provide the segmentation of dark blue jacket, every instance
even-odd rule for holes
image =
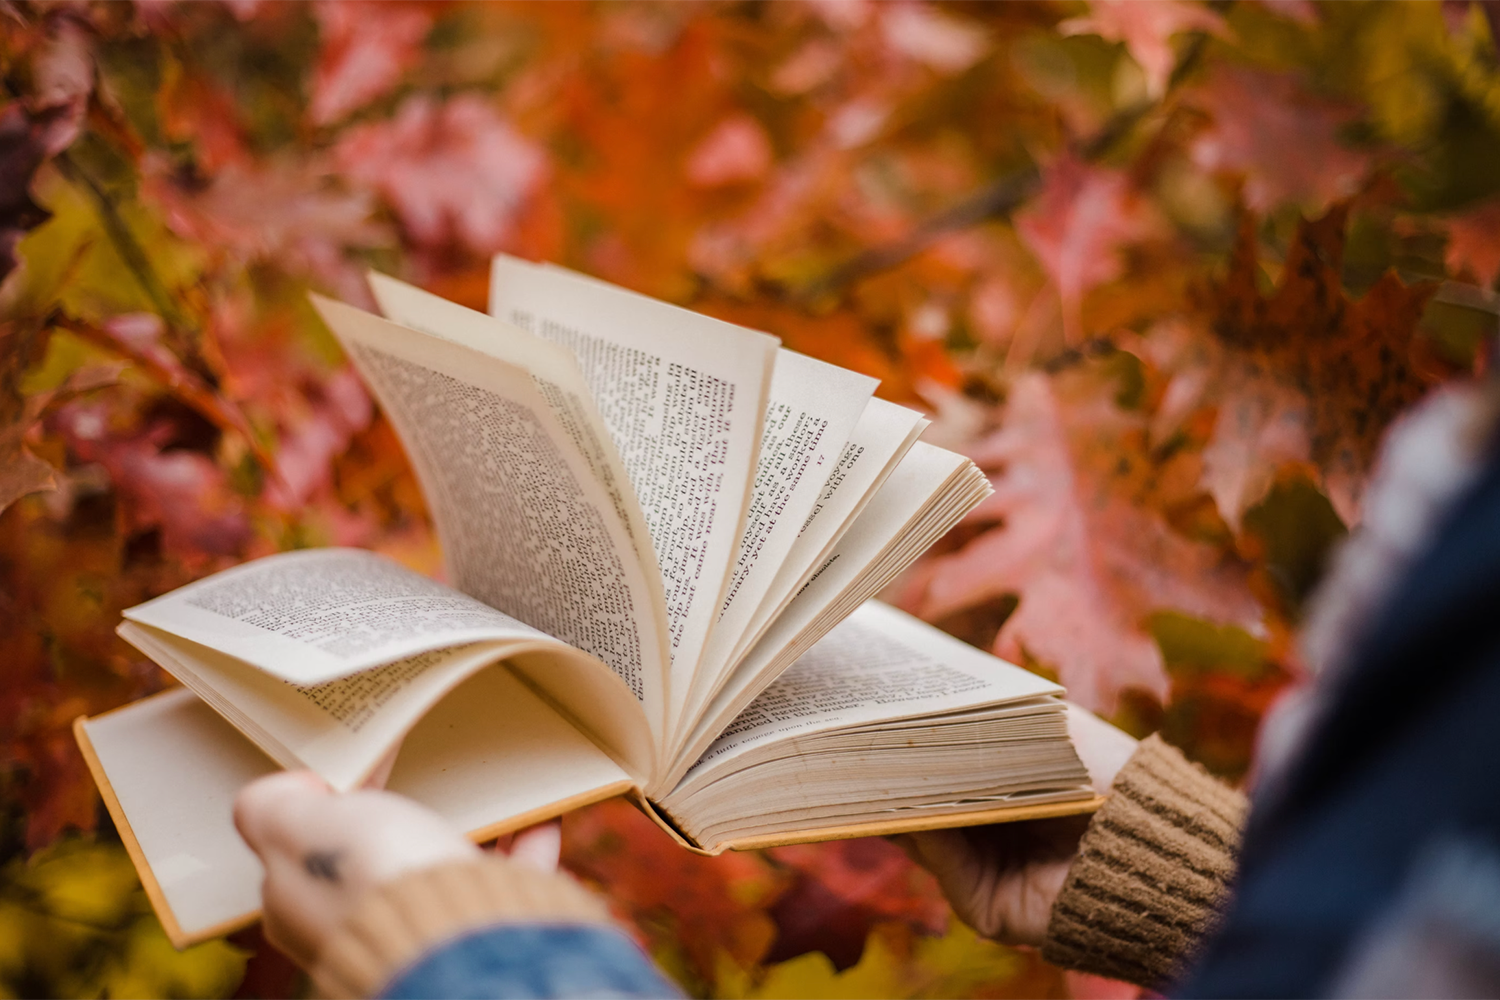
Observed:
[[[1269,799],[1253,801],[1233,903],[1219,932],[1179,992],[1192,997],[1282,997],[1324,995],[1340,986],[1362,949],[1399,910],[1415,907],[1425,891],[1421,883],[1445,880],[1446,889],[1427,892],[1437,906],[1452,906],[1467,876],[1481,912],[1462,918],[1491,939],[1500,916],[1500,890],[1472,883],[1489,877],[1500,854],[1500,461],[1492,460],[1444,523],[1432,548],[1419,558],[1355,651],[1354,660],[1302,754]],[[1433,862],[1462,844],[1457,883],[1451,866]],[[1387,983],[1398,995],[1407,988]]]

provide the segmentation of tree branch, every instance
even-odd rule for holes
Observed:
[[[1041,188],[1041,170],[1033,164],[997,179],[956,204],[918,224],[908,235],[887,244],[862,251],[797,293],[795,297],[810,302],[819,301],[860,280],[902,264],[923,251],[942,236],[991,219],[1007,217]],[[1115,113],[1096,133],[1074,147],[1074,155],[1086,162],[1095,162],[1107,156],[1146,117],[1165,103],[1166,99],[1197,66],[1209,37],[1202,32],[1193,34],[1160,99],[1143,101]]]
[[[53,161],[66,180],[90,194],[104,230],[123,262],[162,318],[174,350],[189,367],[211,381],[216,381],[201,359],[198,347],[186,333],[196,329],[179,308],[173,296],[156,272],[146,252],[129,228],[113,201],[98,182],[72,158],[68,151],[57,154]]]

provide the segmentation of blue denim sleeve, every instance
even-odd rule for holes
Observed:
[[[445,942],[397,974],[380,995],[391,1000],[416,1000],[420,998],[452,998],[456,1000],[497,1000],[501,998],[673,998],[683,995],[660,974],[638,947],[617,929],[593,925],[571,924],[546,925],[516,924],[490,926]]]

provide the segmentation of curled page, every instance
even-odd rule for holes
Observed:
[[[335,548],[284,553],[256,560],[214,575],[122,612],[125,618],[224,652],[287,682],[312,686],[424,652],[479,641],[549,639],[544,633],[492,607],[413,572],[388,558],[363,550]]]
[[[809,576],[831,556],[835,545],[915,442],[928,423],[919,412],[873,397],[867,404],[814,498],[812,509],[776,569],[775,576],[759,600],[755,612],[727,660],[728,668],[736,666],[786,607]],[[722,681],[708,692],[711,698],[722,685]]]
[[[371,272],[367,278],[383,314],[395,323],[478,350],[526,370],[556,418],[605,489],[632,538],[642,565],[654,570],[647,575],[659,592],[659,573],[655,572],[655,555],[642,514],[614,444],[600,416],[576,360],[570,351],[502,320],[462,306],[385,275]],[[657,618],[666,617],[660,593],[656,593]]]
[[[661,732],[666,668],[650,583],[614,503],[525,370],[461,344],[420,334],[345,305],[316,297],[314,303],[347,350],[398,431],[417,472],[437,526],[451,580],[459,590],[595,657],[613,670],[645,706],[654,731]]]
[[[750,491],[777,342],[774,338],[657,302],[557,268],[536,266],[501,254],[493,261],[490,312],[573,351],[625,466],[652,535],[665,593],[672,662],[671,697],[674,717],[681,708],[726,587]]]
[[[732,665],[731,653],[739,644],[813,510],[833,468],[878,385],[877,380],[783,349],[778,352],[763,430],[758,464],[744,529],[718,616],[694,680],[682,725],[688,725]]]

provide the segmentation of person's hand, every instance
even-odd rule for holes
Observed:
[[[276,773],[247,785],[235,800],[234,819],[240,834],[264,864],[263,902],[266,939],[300,964],[309,966],[364,893],[407,872],[443,863],[481,857],[479,850],[437,814],[397,794],[364,790],[338,795],[311,771]],[[560,842],[559,828],[551,823],[518,836],[510,854],[519,862],[550,870],[556,867]]]
[[[895,838],[910,857],[935,876],[958,916],[982,935],[1009,944],[1039,945],[1044,938],[1051,912],[1091,817],[1079,816],[1054,819],[912,833]],[[1068,731],[1097,791],[1106,792],[1135,749],[1137,740],[1071,703],[1068,707]]]

